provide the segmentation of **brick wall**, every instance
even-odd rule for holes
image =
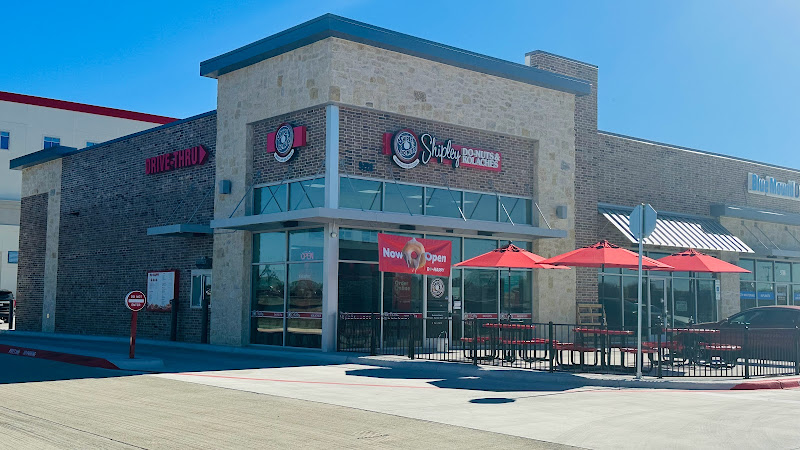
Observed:
[[[17,331],[41,331],[42,325],[43,282],[47,225],[47,215],[48,193],[43,193],[21,198],[21,207],[18,274],[17,285],[17,305],[15,323]]]
[[[438,186],[449,186],[454,189],[466,189],[531,197],[534,191],[536,140],[522,138],[376,111],[349,107],[340,107],[340,172],[352,175],[392,180],[392,172],[396,181]],[[426,165],[421,164],[410,170],[403,169],[391,161],[391,157],[382,154],[384,133],[392,133],[405,128],[410,128],[418,135],[428,132],[439,140],[452,139],[454,144],[485,150],[499,151],[502,155],[500,172],[464,167],[455,168],[432,161]],[[366,172],[359,169],[359,162],[374,163],[374,171]]]
[[[213,215],[213,193],[215,174],[216,114],[212,113],[155,131],[140,134],[63,158],[56,316],[56,332],[104,335],[128,335],[130,325],[130,311],[122,304],[125,293],[137,289],[147,292],[147,270],[180,270],[178,340],[196,342],[200,340],[200,309],[190,309],[190,272],[199,257],[212,257],[212,235],[188,236],[146,236],[147,227],[187,222],[197,208],[192,223],[208,224]],[[179,168],[169,172],[145,175],[145,162],[147,158],[202,144],[210,155],[205,165]],[[142,338],[170,339],[171,313],[145,311],[139,314],[138,332]]]
[[[251,124],[253,136],[253,184],[274,182],[316,175],[324,178],[326,122],[325,106],[311,108],[262,120]],[[296,149],[296,153],[288,163],[282,163],[276,160],[273,154],[267,153],[268,134],[275,132],[282,123],[289,123],[296,127],[301,126],[307,126],[307,145]]]
[[[534,51],[526,55],[528,65],[541,69],[585,80],[591,83],[591,95],[576,97],[575,114],[576,159],[575,176],[575,231],[576,247],[589,245],[597,241],[598,216],[596,212],[598,181],[597,162],[601,156],[596,150],[598,146],[597,124],[598,118],[597,104],[598,92],[598,67],[589,64],[541,51]],[[577,281],[577,301],[596,301],[597,283],[596,270],[588,268],[575,268]]]

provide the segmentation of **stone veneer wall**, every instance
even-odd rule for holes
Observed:
[[[454,189],[465,189],[534,197],[534,181],[531,174],[535,172],[536,144],[534,140],[473,129],[366,109],[342,107],[340,111],[340,167],[345,174],[437,186],[448,186]],[[421,164],[410,170],[401,168],[391,161],[391,157],[383,154],[383,133],[393,133],[404,128],[410,128],[418,135],[425,132],[433,134],[440,141],[452,138],[454,144],[479,149],[499,151],[502,155],[500,172],[465,167],[455,168],[432,161],[426,165]],[[360,161],[374,163],[374,171],[368,173],[359,169]]]
[[[575,166],[574,95],[451,66],[412,56],[336,38],[328,38],[220,76],[218,80],[218,153],[217,178],[233,181],[233,195],[216,195],[216,218],[228,217],[252,183],[254,134],[251,124],[269,118],[332,102],[344,107],[353,106],[538,141],[538,148],[531,178],[540,205],[553,228],[570,230],[567,239],[537,240],[534,251],[549,257],[574,248],[573,214],[566,219],[555,218],[556,206],[565,205],[574,212],[574,170]],[[212,343],[242,345],[248,341],[251,245],[251,232],[236,232],[216,236],[214,247],[215,300],[229,307],[213,309]],[[574,271],[536,271],[536,316],[560,321],[574,319],[575,301]],[[233,215],[244,215],[242,208]]]
[[[191,271],[198,257],[212,257],[212,236],[147,236],[147,227],[187,223],[197,207],[191,223],[207,224],[213,215],[211,190],[214,186],[216,134],[216,115],[211,113],[183,123],[136,135],[63,158],[58,259],[58,275],[55,328],[56,332],[125,336],[130,330],[130,311],[123,305],[123,298],[130,290],[147,290],[147,271],[178,269],[179,273],[178,341],[200,342],[201,309],[190,308]],[[180,168],[157,174],[145,174],[146,158],[192,147],[202,145],[210,155],[204,165]],[[138,333],[142,338],[170,339],[171,313],[143,311],[139,315]]]
[[[45,254],[47,227],[47,214],[48,192],[23,197],[21,201],[20,242],[19,249],[17,300],[17,306],[15,322],[17,331],[42,331],[42,306],[43,302]]]

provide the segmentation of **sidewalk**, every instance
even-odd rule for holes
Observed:
[[[389,367],[404,372],[413,372],[414,376],[438,379],[447,378],[477,377],[500,384],[509,383],[531,383],[572,388],[591,386],[630,388],[701,390],[758,389],[778,389],[800,387],[800,377],[763,378],[746,380],[739,378],[707,378],[697,377],[669,378],[643,377],[640,381],[629,375],[600,374],[554,373],[512,368],[433,361],[413,360],[400,356],[369,356],[353,353],[325,353],[315,350],[254,346],[234,347],[141,339],[136,340],[136,359],[128,359],[129,342],[127,338],[24,332],[0,330],[0,353],[43,358],[97,367],[116,368],[137,373],[156,372],[193,372],[314,365],[336,365],[349,364],[367,366]]]

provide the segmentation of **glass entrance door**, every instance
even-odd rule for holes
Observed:
[[[788,284],[776,284],[775,289],[776,296],[776,301],[777,305],[789,305],[789,288]]]

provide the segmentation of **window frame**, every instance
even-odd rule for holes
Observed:
[[[61,138],[59,137],[53,136],[43,135],[43,149],[46,149],[61,145]],[[51,145],[47,145],[49,142]]]
[[[10,138],[11,132],[9,131],[4,130],[0,130],[0,150],[9,150],[10,152]],[[6,142],[6,146],[4,147],[2,146],[2,142],[5,137]]]
[[[199,302],[196,306],[193,301],[194,299],[193,297],[195,285],[195,277],[199,277],[204,275],[210,278],[212,275],[212,269],[192,269],[190,273],[191,282],[190,291],[190,309],[202,309],[202,301]],[[211,304],[209,302],[209,308],[211,308]],[[213,283],[213,279],[211,279],[211,283]]]

